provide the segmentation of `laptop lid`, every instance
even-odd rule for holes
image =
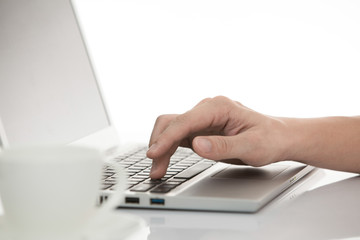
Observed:
[[[0,142],[2,147],[36,144],[65,144],[74,143],[96,147],[104,150],[117,145],[118,141],[116,132],[110,121],[84,42],[74,12],[71,1],[57,0],[48,1],[44,0],[29,1],[25,0],[14,1],[10,0],[1,0],[0,5]]]

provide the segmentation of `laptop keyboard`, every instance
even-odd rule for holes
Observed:
[[[173,156],[171,157],[168,169],[164,177],[160,179],[153,179],[149,178],[150,171],[152,163],[152,160],[146,157],[147,148],[142,148],[142,149],[116,157],[114,160],[120,164],[126,169],[128,176],[128,190],[135,192],[165,193],[169,192],[185,182],[189,180],[210,167],[216,163],[213,161],[207,160],[195,154],[192,150],[184,148],[179,148]],[[107,167],[103,174],[103,181],[102,190],[113,190],[114,186],[116,183],[116,173],[111,167]]]

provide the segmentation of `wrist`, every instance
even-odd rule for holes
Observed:
[[[283,122],[282,140],[283,138],[282,145],[282,160],[293,160],[303,162],[304,158],[305,157],[301,155],[306,151],[305,149],[309,150],[307,144],[311,145],[310,140],[307,135],[308,135],[308,129],[305,123],[306,119],[294,118],[278,118]]]

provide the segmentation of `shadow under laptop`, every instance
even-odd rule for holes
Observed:
[[[360,200],[360,177],[353,177],[308,191],[314,183],[314,178],[320,178],[324,175],[320,169],[310,177],[311,181],[305,182],[296,189],[291,190],[281,196],[255,214],[176,211],[136,210],[128,210],[133,213],[138,214],[147,220],[151,230],[148,240],[171,239],[220,239],[224,240],[229,239],[337,239],[352,238],[360,235],[360,229],[358,225],[360,218],[359,204]]]

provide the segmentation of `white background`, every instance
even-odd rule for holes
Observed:
[[[295,117],[313,117],[333,115],[359,115],[360,45],[360,1],[329,0],[275,1],[261,0],[242,1],[235,0],[76,0],[75,4],[97,74],[115,125],[118,129],[123,141],[147,141],[157,116],[164,113],[181,113],[192,107],[203,98],[224,95],[241,102],[254,110],[271,115]]]

